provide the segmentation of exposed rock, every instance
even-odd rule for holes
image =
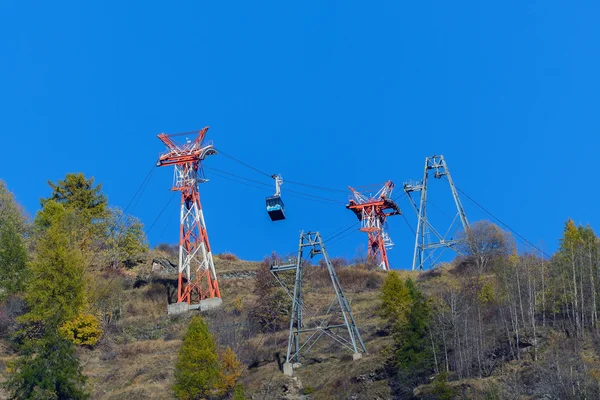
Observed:
[[[167,258],[154,258],[152,261],[152,272],[162,273],[166,273],[168,274],[173,273],[177,273],[177,265],[173,263]]]

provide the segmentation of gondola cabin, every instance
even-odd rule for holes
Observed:
[[[268,197],[266,199],[266,206],[267,212],[272,221],[277,221],[285,219],[284,204],[279,194],[274,196]]]

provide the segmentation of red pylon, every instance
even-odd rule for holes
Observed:
[[[220,293],[212,255],[200,200],[198,184],[207,181],[204,177],[201,164],[206,156],[217,154],[211,142],[203,143],[208,127],[199,131],[177,134],[159,134],[158,138],[167,146],[168,151],[159,157],[157,164],[159,167],[172,165],[176,168],[172,190],[181,192],[180,217],[180,232],[178,270],[178,303],[198,304],[202,300],[209,298],[220,298]],[[185,143],[178,143],[174,138],[180,136],[187,136]],[[194,138],[192,142],[188,137]]]
[[[387,224],[386,220],[387,216],[400,215],[401,211],[399,207],[391,198],[394,185],[392,181],[389,181],[373,195],[359,192],[351,187],[349,187],[352,193],[349,203],[346,207],[355,213],[361,223],[360,231],[368,233],[368,248],[367,257],[370,262],[374,262],[381,268],[385,270],[390,270],[389,262],[386,251],[394,245],[387,231]]]

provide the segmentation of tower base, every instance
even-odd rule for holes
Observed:
[[[184,302],[178,303],[173,303],[168,305],[167,310],[169,315],[173,315],[185,313],[192,310],[197,310],[201,312],[220,307],[222,304],[222,299],[218,298],[211,298],[209,299],[202,300],[197,304],[189,304]]]

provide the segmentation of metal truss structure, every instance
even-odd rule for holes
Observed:
[[[285,265],[272,265],[270,271],[293,301],[289,331],[289,336],[284,373],[292,375],[292,365],[299,363],[301,353],[306,353],[312,348],[322,336],[326,336],[353,353],[353,359],[359,359],[366,350],[350,308],[319,232],[301,232],[296,262]],[[303,259],[303,253],[308,250],[311,259],[318,255],[322,255],[333,287],[334,296],[325,313],[311,313],[304,301],[303,286],[303,269],[308,268],[321,268],[312,266]],[[293,291],[285,282],[279,274],[295,270],[295,277]]]
[[[416,183],[404,183],[404,190],[417,215],[417,225],[413,258],[412,270],[418,269],[423,270],[426,265],[433,266],[448,248],[458,253],[456,245],[463,241],[453,237],[458,227],[459,220],[465,233],[470,226],[444,157],[435,155],[426,158],[425,163],[423,180]],[[449,184],[455,204],[457,212],[450,225],[443,234],[432,225],[427,216],[427,194],[429,175],[430,170],[434,172],[432,176],[436,179],[445,178]],[[420,192],[420,200],[418,206],[411,195],[414,192]]]
[[[211,142],[203,143],[209,126],[199,131],[177,134],[159,134],[158,138],[165,144],[168,150],[158,158],[157,165],[158,167],[174,165],[175,169],[172,190],[181,192],[180,216],[180,230],[178,272],[178,303],[199,304],[203,299],[220,298],[220,293],[200,199],[198,184],[207,181],[204,176],[202,168],[202,162],[207,156],[217,154]],[[178,143],[175,138],[182,136],[195,137],[193,141],[186,138],[185,143]]]
[[[388,234],[386,218],[390,216],[400,215],[401,211],[396,202],[391,199],[391,197],[394,186],[393,181],[387,181],[384,186],[373,195],[368,195],[361,193],[350,187],[352,194],[346,208],[354,212],[357,217],[361,222],[360,231],[368,233],[368,250],[367,254],[368,260],[376,262],[379,267],[384,270],[390,270],[389,261],[387,255],[387,250],[392,248],[394,244]]]

